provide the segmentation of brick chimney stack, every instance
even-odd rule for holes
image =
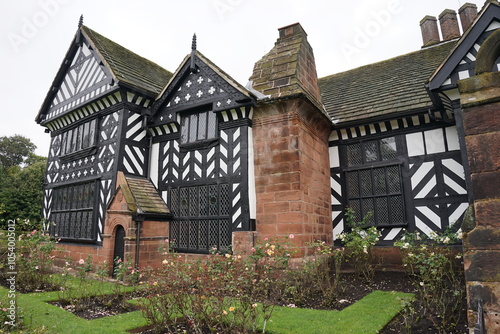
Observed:
[[[440,40],[436,17],[427,15],[420,21],[421,33],[422,33],[423,45],[424,47],[427,46],[440,42]]]
[[[464,32],[465,33],[471,25],[477,16],[478,14],[476,5],[471,3],[465,3],[458,11],[460,18],[463,33]]]
[[[457,15],[455,11],[450,9],[445,9],[439,16],[439,18],[443,40],[443,41],[447,41],[456,38],[460,37],[459,25],[458,24]]]

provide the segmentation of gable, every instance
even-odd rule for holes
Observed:
[[[171,73],[158,65],[136,54],[101,35],[85,26],[80,26],[36,118],[37,122],[45,125],[57,119],[67,118],[68,114],[78,114],[71,117],[72,119],[84,117],[121,101],[122,97],[119,89],[124,87],[127,92],[127,100],[132,103],[130,94],[135,95],[147,105],[156,98],[171,77]],[[95,104],[89,109],[90,104]]]
[[[117,189],[113,197],[110,201],[108,206],[108,210],[123,210],[124,204],[131,213],[147,216],[166,217],[171,215],[170,211],[163,200],[160,196],[157,190],[150,180],[145,178],[139,177],[125,176],[122,171],[117,173]]]
[[[48,120],[68,110],[81,105],[92,99],[109,91],[112,87],[112,77],[108,70],[102,64],[102,63],[91,50],[86,42],[83,42],[76,52],[70,65],[67,69],[65,75],[58,85],[59,87],[51,102],[47,115]]]
[[[153,114],[150,126],[154,128],[162,124],[178,122],[178,113],[200,107],[204,107],[216,112],[232,110],[253,104],[255,100],[254,96],[212,63],[200,53],[196,51],[194,55],[186,57],[153,107]],[[191,70],[192,63],[190,58],[193,57],[193,62],[195,69]],[[173,126],[174,132],[177,126]]]
[[[428,86],[431,91],[440,90],[449,90],[457,88],[457,81],[475,76],[475,66],[477,53],[485,40],[490,36],[492,32],[500,28],[500,6],[490,2],[484,9],[468,32],[464,34],[450,54],[431,76],[429,80]],[[497,59],[494,70],[498,70],[500,59]]]

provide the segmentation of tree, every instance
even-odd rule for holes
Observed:
[[[7,138],[7,136],[0,137],[0,164],[3,169],[9,168],[15,166],[19,166],[23,164],[34,152],[36,145],[29,139],[23,136],[19,135],[15,135]]]
[[[18,219],[22,221],[29,220],[30,223],[17,225],[19,229],[29,229],[38,224],[41,219],[41,215],[43,195],[43,187],[47,158],[39,156],[33,153],[36,147],[28,138],[18,135],[10,137],[0,137],[0,229],[5,227],[8,221]]]

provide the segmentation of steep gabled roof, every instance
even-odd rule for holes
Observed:
[[[159,96],[152,108],[152,120],[157,116],[160,109],[176,109],[196,106],[202,104],[213,103],[213,111],[227,110],[244,105],[253,104],[257,98],[255,94],[240,84],[211,61],[200,52],[196,50],[192,50],[193,52],[185,57]],[[194,70],[190,66],[195,66]]]
[[[54,100],[61,88],[68,73],[78,54],[83,39],[88,45],[97,63],[101,65],[102,69],[106,74],[105,82],[110,85],[117,85],[144,94],[152,99],[156,98],[173,74],[160,66],[146,59],[112,41],[89,28],[82,25],[78,30],[67,52],[39,111],[35,120],[39,123],[43,121],[45,115],[51,107]],[[78,96],[72,96],[72,98],[78,98]]]
[[[454,42],[448,42],[403,55],[390,59],[319,79],[319,84],[323,103],[329,115],[335,123],[353,122],[366,119],[383,117],[393,114],[428,108],[433,106],[424,85],[434,71],[446,57],[455,44]]]
[[[83,33],[101,56],[108,67],[118,82],[137,90],[147,92],[154,96],[158,95],[165,86],[173,74],[153,62],[136,54],[83,25],[81,29]]]

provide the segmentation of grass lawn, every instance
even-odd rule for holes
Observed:
[[[353,333],[357,334],[366,333],[378,333],[402,308],[400,299],[404,297],[410,297],[411,294],[396,292],[374,291],[356,303],[348,307],[341,311],[333,311],[280,307],[276,308],[265,331],[273,334],[282,333],[313,333],[317,334],[328,333]]]
[[[378,333],[401,309],[401,303],[398,299],[409,295],[405,293],[374,291],[358,302],[341,311],[329,311],[282,307],[276,307],[273,315],[267,325],[266,332],[274,334],[283,333]],[[114,316],[92,320],[86,320],[78,317],[58,307],[47,303],[58,299],[58,292],[48,292],[44,293],[17,294],[18,305],[23,308],[24,322],[33,328],[18,333],[36,332],[34,328],[43,328],[47,329],[38,333],[64,334],[125,333],[131,329],[143,326],[147,324],[140,311],[131,312]],[[94,285],[89,285],[84,288],[88,291],[95,289],[101,293],[109,293],[114,286],[109,283],[99,282]],[[7,292],[6,288],[0,288],[0,296],[2,300],[7,300]],[[79,285],[75,283],[75,288]]]

